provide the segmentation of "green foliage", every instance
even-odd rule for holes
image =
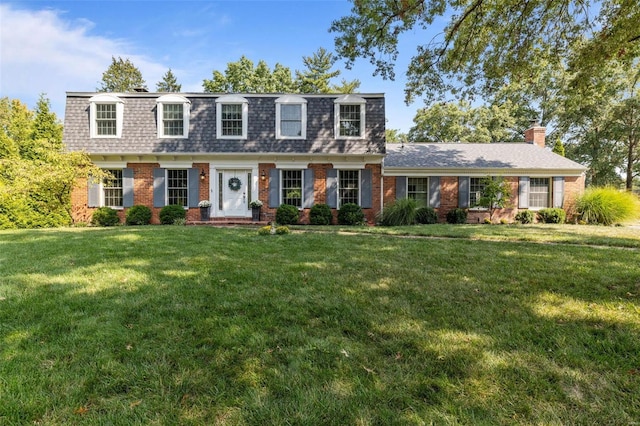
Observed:
[[[282,204],[276,211],[276,222],[283,225],[297,224],[299,219],[299,211],[297,207],[292,205]]]
[[[327,204],[315,204],[310,210],[309,216],[311,225],[329,225],[332,223],[333,217],[331,209]]]
[[[4,98],[0,99],[0,227],[9,228],[30,228],[64,226],[71,224],[71,191],[77,178],[96,170],[85,153],[64,153],[62,142],[62,128],[54,113],[50,112],[49,100],[41,95],[34,115],[21,101]]]
[[[286,226],[277,226],[275,230],[275,233],[278,235],[283,235],[290,234],[290,229]]]
[[[467,216],[468,214],[466,209],[460,208],[456,208],[447,212],[446,217],[446,221],[450,224],[465,224],[467,221]]]
[[[129,92],[133,92],[135,88],[145,88],[146,84],[139,69],[127,57],[124,61],[121,57],[116,58],[112,56],[112,63],[102,75],[101,86],[95,90],[102,92],[119,92],[124,93]]]
[[[181,92],[181,85],[177,83],[177,78],[172,72],[170,68],[164,75],[161,81],[156,84],[156,92]]]
[[[548,208],[537,211],[537,215],[538,221],[545,223],[558,224],[565,223],[566,217],[566,213],[563,209],[559,208]]]
[[[224,73],[214,70],[212,79],[204,79],[203,84],[204,92],[215,93],[291,93],[296,91],[292,76],[290,69],[279,64],[271,71],[265,61],[259,60],[257,68],[252,61],[243,55],[237,62],[229,62]]]
[[[438,215],[434,208],[430,207],[419,207],[416,212],[416,222],[420,224],[434,224],[438,223]]]
[[[485,176],[481,181],[483,188],[481,192],[480,197],[477,202],[477,206],[483,207],[489,209],[489,221],[491,222],[496,209],[504,208],[510,204],[511,188],[510,184],[501,177],[497,177]]]
[[[269,235],[271,235],[271,226],[269,225],[261,227],[258,230],[258,235],[264,236]]]
[[[637,219],[640,214],[640,202],[637,196],[630,192],[622,191],[609,187],[603,187],[599,188],[588,188],[582,196],[577,200],[576,209],[578,213],[579,219],[587,223],[594,224],[611,225],[613,224]]]
[[[96,209],[93,213],[91,222],[93,225],[104,226],[114,226],[119,224],[120,220],[116,210],[109,207],[101,207]]]
[[[381,214],[379,221],[380,225],[385,226],[399,226],[414,225],[416,222],[417,204],[416,200],[409,198],[405,198],[403,199],[399,199],[385,207]]]
[[[564,144],[563,144],[561,139],[559,138],[557,138],[554,144],[552,151],[553,152],[564,157],[565,155],[565,149]]]
[[[126,215],[126,219],[125,223],[128,225],[146,225],[150,224],[152,217],[152,212],[150,208],[146,206],[142,205],[135,205],[127,210]]]
[[[517,221],[522,224],[530,224],[534,222],[535,216],[534,212],[530,210],[521,210],[516,214],[515,219]]]
[[[167,205],[162,208],[159,213],[159,217],[161,224],[166,225],[172,225],[178,219],[186,219],[186,212],[183,206],[177,205]]]
[[[365,216],[360,206],[354,203],[347,203],[342,205],[338,211],[337,220],[338,218],[338,224],[343,225],[362,225],[366,223]]]

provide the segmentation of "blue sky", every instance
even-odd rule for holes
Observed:
[[[0,96],[19,99],[33,109],[40,93],[46,93],[59,119],[63,118],[65,91],[94,91],[99,85],[102,74],[110,65],[112,56],[128,57],[141,71],[149,89],[153,90],[166,71],[171,68],[185,92],[202,92],[202,79],[211,78],[213,70],[224,71],[228,62],[237,61],[243,54],[255,62],[264,59],[271,68],[278,62],[294,70],[303,68],[302,57],[311,55],[321,46],[333,52],[335,34],[328,31],[332,21],[350,13],[351,2],[341,0],[252,1],[106,1],[1,1],[0,9]],[[374,69],[366,60],[359,60],[351,70],[345,70],[343,61],[338,61],[335,67],[342,70],[341,78],[361,80],[360,92],[386,94],[387,127],[408,132],[417,108],[423,104],[419,101],[407,107],[404,103],[404,73],[408,62],[420,40],[420,34],[414,33],[403,37],[395,82],[372,76]]]

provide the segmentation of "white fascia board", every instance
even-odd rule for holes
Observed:
[[[523,176],[538,177],[561,176],[581,176],[584,171],[573,169],[486,169],[455,169],[411,168],[383,167],[383,176],[404,176],[408,175],[415,176],[458,176],[483,177],[488,175],[493,176]]]

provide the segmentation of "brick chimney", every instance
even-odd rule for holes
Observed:
[[[546,128],[541,126],[537,120],[531,120],[529,129],[525,130],[524,135],[525,143],[534,144],[542,148],[545,148],[545,142]]]

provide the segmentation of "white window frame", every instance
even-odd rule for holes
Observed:
[[[552,178],[548,177],[530,177],[529,182],[528,201],[529,209],[534,211],[543,209],[548,208],[553,205],[552,199],[553,185]],[[546,206],[532,206],[532,194],[540,194],[540,192],[535,192],[532,190],[534,185],[533,184],[533,179],[540,179],[545,180],[547,184],[546,201]]]
[[[412,179],[425,179],[426,181],[426,197],[424,207],[428,207],[431,194],[430,191],[430,185],[431,181],[429,177],[427,176],[407,176],[406,181],[406,198],[413,198],[411,197],[410,196],[410,187],[409,180]],[[411,192],[415,194],[418,192]]]
[[[189,185],[189,168],[172,167],[174,168],[167,168],[165,171],[165,205],[170,205],[169,194],[170,187],[169,186],[170,179],[169,178],[169,172],[178,170],[186,172],[186,204],[182,206],[186,211],[189,207],[189,194],[190,190]],[[180,189],[182,188],[177,188]]]
[[[280,139],[301,140],[306,139],[307,115],[307,100],[298,96],[288,95],[279,98],[275,100],[276,112],[275,124],[276,132],[276,139]],[[297,136],[282,135],[281,116],[281,107],[284,105],[299,105],[301,110],[301,134]]]
[[[108,178],[104,178],[100,183],[100,206],[105,207],[109,207],[114,209],[119,210],[124,208],[124,174],[122,168],[105,168],[104,170],[108,172],[116,171],[120,171],[120,197],[121,205],[110,205],[106,203],[106,197],[105,190],[108,189],[119,188],[117,187],[105,187],[105,180]]]
[[[359,96],[351,94],[347,94],[339,97],[334,102],[334,134],[336,139],[353,139],[357,140],[365,138],[366,121],[365,108],[366,103],[365,99]],[[360,110],[360,127],[358,136],[340,135],[340,125],[341,121],[340,106],[344,105],[358,105]]]
[[[90,105],[90,138],[121,138],[122,134],[124,109],[124,101],[112,94],[101,94],[93,96],[89,99]],[[97,105],[115,105],[116,109],[116,135],[98,135],[97,116]]]
[[[183,96],[172,94],[170,95],[165,95],[160,97],[156,100],[157,106],[157,132],[158,138],[184,139],[188,138],[189,130],[189,122],[191,102]],[[164,106],[169,104],[181,104],[183,107],[183,131],[182,135],[164,135]]]
[[[476,196],[481,197],[481,193],[480,195],[477,191],[472,191],[472,180],[476,178],[479,182],[479,183],[486,177],[482,177],[473,176],[469,177],[469,198],[468,202],[469,210],[479,211],[488,210],[488,208],[476,205],[475,205],[479,199],[479,198],[475,200],[475,204],[471,202],[472,197],[472,193],[476,193]]]
[[[228,96],[223,96],[216,99],[216,131],[218,139],[231,139],[240,140],[247,139],[248,127],[248,101],[245,97],[230,95]],[[242,135],[222,135],[222,109],[223,105],[242,105]]]
[[[357,179],[356,179],[358,195],[357,196],[357,200],[355,204],[361,205],[362,187],[361,182],[361,170],[347,169],[338,169],[337,184],[337,205],[339,210],[342,204],[342,192],[341,194],[342,189],[341,185],[342,177],[342,173],[349,172],[357,172]]]
[[[305,174],[303,169],[296,168],[296,169],[280,169],[279,198],[279,203],[283,205],[285,201],[284,192],[284,172],[300,172],[300,180],[301,184],[300,191],[301,192],[300,197],[300,206],[295,206],[300,210],[304,209],[305,201]]]

